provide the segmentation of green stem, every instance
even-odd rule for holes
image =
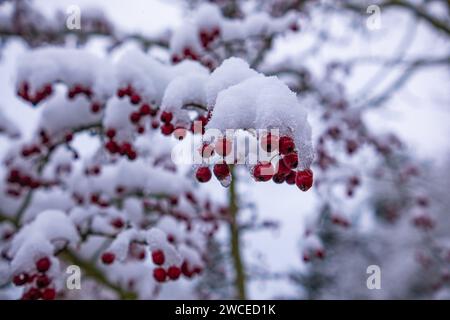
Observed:
[[[236,188],[237,182],[237,178],[234,172],[234,168],[235,167],[231,166],[232,181],[229,188],[229,207],[231,219],[229,224],[230,232],[230,242],[232,258],[234,266],[235,274],[235,285],[237,298],[241,300],[246,300],[246,290],[245,285],[246,283],[244,266],[242,260],[240,246],[240,229],[238,223],[238,214],[239,210],[238,203]]]

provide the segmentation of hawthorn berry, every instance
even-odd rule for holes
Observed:
[[[286,178],[286,176],[278,173],[276,173],[272,178],[273,182],[278,183],[276,184],[280,184],[284,182],[285,182]]]
[[[295,148],[295,144],[292,138],[288,136],[281,136],[279,140],[279,153],[285,155],[293,152]]]
[[[141,115],[142,116],[150,115],[152,110],[149,104],[142,104],[139,110],[139,112]]]
[[[172,267],[169,267],[167,274],[170,279],[172,280],[176,280],[180,277],[181,273],[181,269],[179,267],[175,266],[170,266]]]
[[[42,299],[45,300],[54,300],[56,296],[56,292],[54,288],[47,288],[42,291]]]
[[[292,170],[291,170],[287,176],[286,175],[286,180],[285,180],[287,184],[292,185],[294,185],[296,182],[296,172]]]
[[[135,105],[139,104],[141,100],[141,97],[137,94],[132,94],[130,98],[130,102]]]
[[[174,129],[174,126],[170,123],[165,123],[162,127],[161,125],[161,130],[162,134],[167,136],[173,133]]]
[[[219,137],[216,142],[215,145],[215,149],[216,153],[223,157],[228,155],[229,154],[230,154],[232,148],[232,144],[230,140],[225,138],[226,137]]]
[[[163,265],[165,261],[165,256],[163,251],[161,250],[157,250],[152,252],[152,261],[157,265]]]
[[[114,254],[110,252],[106,252],[102,254],[101,259],[104,264],[108,265],[112,264],[115,260],[115,254]]]
[[[174,137],[178,140],[182,140],[186,137],[187,131],[185,128],[181,127],[177,127],[174,131]]]
[[[160,268],[155,268],[153,272],[153,276],[156,281],[161,283],[166,281],[167,274],[165,270],[166,269]]]
[[[111,221],[111,225],[115,228],[120,229],[124,227],[124,221],[120,218],[116,218]]]
[[[212,175],[211,171],[210,171],[209,167],[201,167],[197,169],[196,173],[196,177],[199,182],[203,183],[207,182],[211,179]]]
[[[36,300],[40,299],[42,295],[40,290],[36,288],[33,287],[31,288],[23,294],[22,299],[25,300]]]
[[[293,153],[286,154],[283,158],[283,162],[286,166],[287,168],[292,169],[293,169],[297,168],[298,164],[298,156],[296,152],[291,152]]]
[[[48,271],[51,266],[51,262],[49,258],[47,257],[42,257],[44,258],[40,258],[36,263],[36,267],[39,272],[44,272]]]
[[[50,279],[46,276],[48,275],[43,274],[41,275],[39,275],[36,279],[36,284],[38,288],[42,288],[47,287],[50,283]]]
[[[214,174],[218,180],[222,180],[229,176],[230,174],[230,170],[228,164],[222,162],[220,163],[216,163],[214,166],[213,170]]]
[[[269,162],[261,162],[257,164],[256,164],[253,169],[253,175],[256,181],[259,181],[264,182],[269,180],[273,177],[274,173],[274,169],[271,163]]]
[[[302,171],[298,171],[296,175],[296,184],[299,189],[303,191],[307,191],[308,190],[312,187],[313,181],[313,172],[309,169],[307,169]]]
[[[116,135],[116,130],[112,128],[108,129],[107,128],[106,135],[109,139],[113,139]]]
[[[260,144],[262,149],[269,153],[278,149],[279,141],[279,137],[275,135],[273,135],[269,132],[261,137],[261,141]]]
[[[141,114],[138,112],[132,112],[129,117],[130,121],[135,124],[139,122],[141,118]]]
[[[205,143],[199,148],[199,152],[203,159],[204,158],[210,158],[214,153],[214,147],[209,144]]]
[[[166,111],[162,112],[162,113],[160,117],[160,120],[165,123],[170,123],[173,118],[173,114],[171,112],[167,112]]]
[[[25,284],[29,279],[29,277],[27,273],[20,273],[22,274],[15,275],[13,278],[13,283],[17,286],[21,286]]]

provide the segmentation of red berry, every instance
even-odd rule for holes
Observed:
[[[161,250],[157,250],[152,252],[152,258],[153,262],[157,265],[163,265],[165,261],[165,256],[163,251]]]
[[[287,176],[286,177],[286,183],[290,185],[294,185],[296,182],[296,172],[292,170],[291,170]]]
[[[101,107],[102,106],[98,103],[94,103],[91,105],[91,109],[92,113],[98,113],[100,111]]]
[[[269,132],[261,137],[261,148],[266,151],[270,153],[271,152],[278,149],[279,141],[279,137],[275,135],[273,135]]]
[[[185,137],[187,133],[187,130],[185,128],[179,127],[174,130],[174,134],[175,138],[179,140],[183,140]]]
[[[282,136],[279,141],[279,149],[280,153],[284,155],[293,152],[295,148],[295,144],[292,138],[287,136]]]
[[[21,286],[28,282],[29,277],[27,273],[20,273],[22,274],[15,275],[13,278],[13,283],[17,286]]]
[[[270,180],[274,174],[274,169],[271,163],[269,162],[261,162],[254,166],[253,171],[253,175],[256,181],[262,181],[264,182]]]
[[[230,141],[223,137],[219,137],[221,138],[218,138],[215,144],[215,151],[221,156],[226,156],[231,152],[232,146],[231,141]]]
[[[56,292],[55,289],[51,288],[46,288],[42,293],[42,299],[45,300],[54,300],[56,296]]]
[[[161,121],[165,123],[170,123],[173,118],[173,114],[171,112],[167,112],[166,111],[162,112],[162,113],[160,117]]]
[[[138,112],[132,112],[129,117],[130,121],[135,124],[139,122],[141,117],[141,114]]]
[[[173,125],[169,123],[165,123],[162,127],[161,125],[161,130],[162,134],[167,136],[173,133],[174,129],[174,126]]]
[[[106,132],[106,136],[111,139],[113,139],[114,138],[116,134],[116,130],[112,128],[108,129]]]
[[[147,104],[142,104],[139,110],[140,114],[143,116],[150,115],[151,111],[151,107]]]
[[[188,262],[186,261],[184,261],[181,267],[181,270],[183,274],[184,275],[189,278],[192,277],[193,273],[190,269],[189,266]]]
[[[42,288],[47,287],[50,283],[50,279],[46,276],[48,275],[42,274],[37,277],[36,282],[37,287]]]
[[[126,94],[126,92],[127,94],[126,89],[121,88],[117,90],[117,93],[116,93],[119,98],[123,98]]]
[[[207,158],[211,157],[214,153],[214,147],[206,143],[205,143],[198,150],[202,157],[203,158]]]
[[[111,153],[114,154],[119,152],[120,150],[120,149],[119,145],[115,142],[111,140],[105,144],[105,148]]]
[[[44,272],[48,271],[51,265],[51,262],[49,258],[48,257],[44,257],[40,259],[36,262],[36,267],[39,272]]]
[[[109,265],[113,263],[115,259],[115,254],[114,254],[110,252],[105,252],[104,254],[103,252],[101,259],[103,263]]]
[[[307,169],[302,171],[298,171],[296,175],[296,184],[299,189],[303,191],[307,191],[308,190],[312,187],[313,181],[313,172],[309,169]]]
[[[141,97],[137,94],[132,94],[130,98],[131,103],[135,105],[139,104],[141,100]]]
[[[284,156],[283,159],[284,164],[290,169],[294,169],[297,168],[298,164],[298,157],[297,153],[293,152]]]
[[[283,159],[280,159],[277,164],[277,169],[276,173],[282,176],[286,176],[290,173],[291,169],[290,168],[286,166],[285,161],[284,163]]]
[[[286,178],[286,176],[278,173],[276,174],[272,177],[273,182],[278,183],[276,184],[280,184],[284,182]]]
[[[116,218],[111,221],[111,225],[116,228],[119,229],[123,228],[124,224],[124,221],[120,218]]]
[[[196,176],[197,180],[202,183],[208,182],[211,179],[212,175],[211,171],[210,171],[209,167],[201,167],[197,169]]]
[[[218,180],[222,180],[229,176],[230,174],[230,170],[228,164],[224,163],[216,163],[214,166],[213,170],[214,174]]]
[[[176,280],[180,277],[181,273],[181,269],[179,267],[175,266],[171,266],[168,270],[167,275],[168,273],[168,277],[172,280]]]
[[[39,289],[32,287],[26,292],[24,294],[22,298],[22,299],[27,300],[37,300],[41,298],[41,293]]]
[[[156,268],[155,270],[154,268],[153,274],[154,278],[156,281],[161,283],[166,281],[166,275],[167,277],[166,271],[162,268]]]

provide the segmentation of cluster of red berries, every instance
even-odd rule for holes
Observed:
[[[299,161],[298,154],[295,150],[295,144],[292,138],[286,136],[278,137],[269,133],[261,137],[260,142],[261,148],[268,152],[277,151],[280,156],[276,170],[271,162],[265,161],[258,162],[252,169],[252,174],[255,180],[259,182],[263,182],[271,180],[279,184],[285,182],[292,185],[295,184],[303,191],[310,189],[313,183],[313,174],[310,169],[295,171],[298,166]],[[210,144],[203,144],[198,151],[199,151],[203,158],[210,158],[215,152],[223,157],[229,155],[232,150],[232,145],[230,140],[223,137],[217,139],[214,149]],[[213,172],[217,179],[220,181],[227,179],[230,174],[230,170],[226,162],[222,160],[214,165]],[[201,166],[196,171],[196,177],[199,182],[203,183],[207,182],[211,179],[212,175],[211,171],[208,166]]]
[[[433,229],[435,225],[435,221],[434,220],[428,213],[424,212],[420,214],[415,216],[412,221],[413,225],[418,228],[426,231],[429,230]]]
[[[67,95],[67,96],[69,99],[73,99],[78,95],[83,94],[88,98],[90,99],[92,96],[92,90],[88,87],[82,86],[84,85],[77,84],[68,90]]]
[[[129,100],[132,104],[137,105],[141,102],[142,99],[138,92],[130,85],[128,85],[125,87],[119,88],[116,93],[119,98],[123,98],[127,96],[129,97]]]
[[[200,30],[199,35],[200,41],[203,47],[206,48],[208,47],[210,43],[212,43],[215,39],[219,37],[221,33],[221,31],[218,27],[214,27],[209,30],[205,29]]]
[[[137,153],[135,149],[133,148],[132,144],[128,142],[124,142],[120,143],[115,140],[116,134],[116,130],[111,128],[106,131],[106,136],[108,140],[105,144],[105,149],[109,151],[112,154],[119,154],[123,156],[127,156],[129,160],[135,160],[137,157]]]
[[[178,63],[185,59],[189,59],[194,60],[194,61],[199,60],[199,54],[195,52],[195,50],[190,47],[185,47],[180,55],[174,54],[173,54],[171,59],[174,64]]]
[[[51,280],[46,273],[50,269],[51,265],[51,260],[47,257],[43,257],[36,261],[35,265],[36,269],[36,273],[32,274],[25,273],[21,273],[13,277],[13,283],[17,286],[22,286],[26,285],[27,287],[22,296],[22,300],[36,300],[40,299],[47,300],[54,300],[56,296],[56,291],[52,285]]]
[[[165,256],[163,251],[161,250],[156,250],[152,252],[152,260],[154,264],[158,266],[158,267],[154,269],[153,274],[153,276],[156,281],[161,283],[166,281],[168,279],[175,281],[176,280],[180,277],[181,273],[181,269],[177,266],[170,266],[167,270],[162,267],[162,266],[165,262]]]
[[[38,180],[26,174],[22,174],[18,169],[11,169],[7,177],[7,182],[12,185],[8,192],[11,196],[16,196],[20,195],[20,191],[17,191],[17,189],[24,188],[28,188],[35,189],[40,187],[42,183]]]
[[[29,82],[22,82],[19,86],[19,88],[17,94],[25,100],[35,105],[39,104],[41,101],[45,99],[53,93],[53,89],[51,84],[48,84],[44,85],[41,89],[37,90],[34,94],[30,92],[30,87],[28,83]]]

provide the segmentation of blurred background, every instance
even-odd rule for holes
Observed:
[[[251,13],[264,12],[271,16],[280,16],[293,9],[301,16],[294,31],[270,37],[261,43],[250,43],[240,55],[261,72],[279,77],[288,84],[308,111],[316,154],[314,165],[315,185],[309,193],[301,193],[293,186],[255,183],[244,173],[239,179],[238,191],[241,201],[240,217],[243,225],[250,225],[242,232],[241,245],[246,273],[247,298],[256,299],[277,298],[300,299],[446,299],[450,298],[450,132],[450,36],[450,1],[393,0],[371,1],[318,1],[310,0],[224,1],[131,0],[126,2],[117,0],[27,0],[0,2],[0,107],[3,114],[18,126],[25,137],[33,134],[41,110],[31,108],[16,96],[15,81],[18,56],[34,48],[51,45],[83,48],[100,56],[117,55],[128,47],[138,47],[164,61],[170,61],[170,36],[204,2],[216,3],[228,19],[240,19]],[[205,275],[198,285],[204,297],[228,298],[227,291],[214,285],[214,274]],[[74,5],[81,9],[81,31],[69,31],[64,24]],[[381,271],[381,289],[368,290],[367,283],[369,265],[378,265]],[[204,188],[215,197],[226,198],[225,190],[217,182]],[[4,155],[11,141],[0,135],[0,156]],[[218,245],[226,249],[227,233],[222,232]]]

